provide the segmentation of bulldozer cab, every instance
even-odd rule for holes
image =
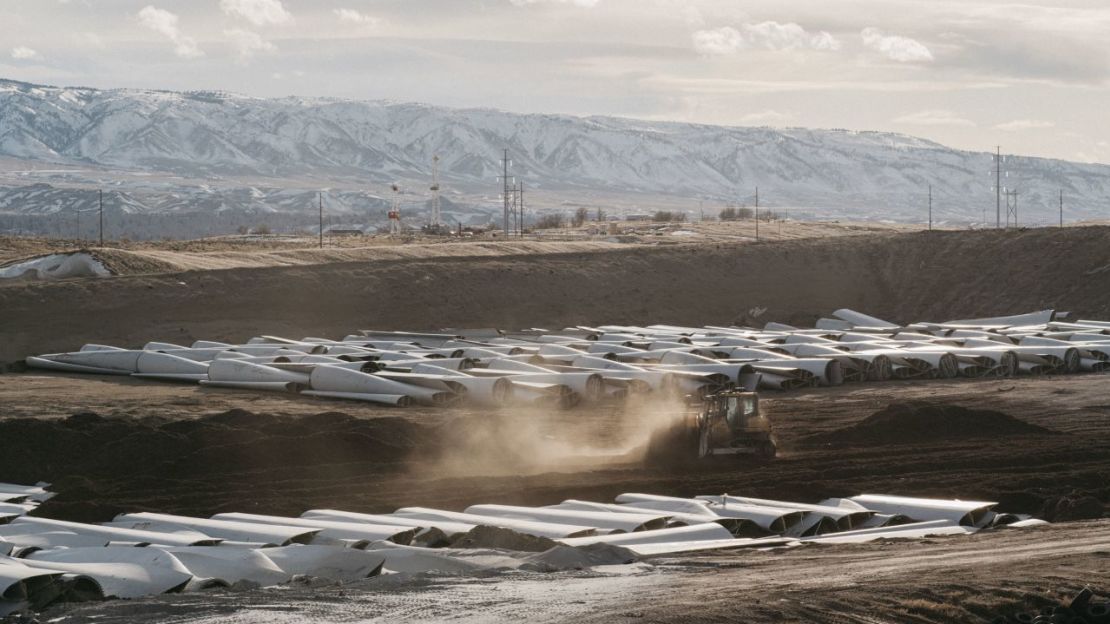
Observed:
[[[773,439],[770,421],[760,409],[757,393],[732,390],[707,396],[703,399],[698,425],[699,435],[698,458],[719,455],[753,454],[763,457],[772,457],[778,452]]]

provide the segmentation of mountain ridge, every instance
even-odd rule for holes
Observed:
[[[953,149],[933,141],[899,133],[827,129],[727,126],[600,116],[505,112],[488,108],[455,109],[427,104],[293,96],[261,98],[226,92],[57,87],[0,79],[0,155],[31,162],[100,167],[105,172],[137,172],[213,181],[232,187],[251,187],[267,181],[311,180],[314,188],[332,185],[385,187],[396,182],[407,188],[426,189],[433,157],[439,156],[442,184],[464,203],[486,203],[497,191],[502,149],[509,149],[515,177],[551,197],[627,194],[649,201],[652,196],[744,204],[757,185],[766,203],[832,218],[872,218],[921,221],[926,188],[932,185],[938,218],[965,223],[981,222],[984,206],[994,208],[993,159],[990,153]],[[1071,219],[1105,217],[1110,211],[1110,165],[1077,163],[1044,157],[1007,157],[1005,186],[1018,188],[1022,204],[1045,223],[1061,189],[1069,197]],[[119,190],[193,194],[181,185],[133,189],[129,180]]]

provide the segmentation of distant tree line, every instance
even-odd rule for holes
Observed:
[[[567,223],[566,216],[562,213],[547,213],[549,214],[544,214],[537,218],[533,225],[534,229],[558,229],[565,228]]]
[[[753,218],[754,214],[752,209],[745,207],[728,206],[720,211],[719,216],[719,220],[726,221],[747,220]]]
[[[719,212],[719,220],[723,222],[751,220],[756,216],[755,212],[752,208],[744,207],[727,206]],[[759,221],[772,221],[780,218],[779,214],[767,209],[761,209],[758,214]]]
[[[687,221],[687,215],[685,212],[673,211],[656,211],[652,216],[652,222],[663,222],[667,223],[676,222],[682,223]]]
[[[533,228],[538,229],[557,229],[569,227],[577,228],[581,227],[591,220],[591,212],[589,208],[585,207],[578,207],[570,217],[563,213],[551,213],[543,214],[537,218],[533,224]],[[600,208],[596,208],[593,214],[593,220],[597,222],[601,222],[606,220],[606,212]]]

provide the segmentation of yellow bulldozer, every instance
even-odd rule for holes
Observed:
[[[647,455],[650,460],[706,460],[714,457],[746,455],[768,460],[776,456],[777,448],[770,420],[760,409],[759,397],[756,393],[738,390],[727,390],[706,396],[670,425],[655,432],[650,440]]]

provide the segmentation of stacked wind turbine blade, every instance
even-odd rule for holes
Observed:
[[[613,325],[560,331],[526,330],[513,334],[480,329],[476,335],[375,330],[339,340],[255,336],[243,344],[199,340],[188,346],[151,341],[138,350],[89,343],[77,351],[26,358],[28,366],[61,372],[132,376],[151,380],[196,383],[212,388],[270,391],[402,407],[416,404],[440,407],[462,404],[496,408],[522,404],[563,409],[653,392],[696,399],[733,388],[785,391],[812,387],[904,379],[949,379],[1110,371],[1110,323],[1103,321],[1060,322],[1051,310],[1008,316],[902,325],[848,309],[839,309],[812,330],[771,322],[760,328],[658,324],[646,326]]]
[[[182,591],[198,591],[247,583],[270,587],[304,576],[351,583],[386,571],[420,573],[435,571],[457,574],[476,573],[501,565],[490,560],[528,562],[541,555],[488,550],[482,540],[496,539],[506,551],[543,549],[562,558],[566,553],[557,549],[599,548],[622,561],[708,550],[793,547],[805,543],[858,543],[878,539],[968,534],[998,526],[1035,526],[1044,522],[1017,515],[996,513],[991,502],[928,499],[871,494],[807,503],[725,495],[706,495],[688,498],[629,492],[608,503],[573,500],[541,507],[479,503],[461,511],[408,507],[383,516],[336,510],[309,510],[297,518],[230,511],[205,518],[145,512],[121,514],[114,521],[96,525],[34,517],[19,518],[0,529],[0,614],[45,607],[56,601],[138,597]],[[43,487],[0,484],[0,495],[17,500],[45,500],[51,495]]]

